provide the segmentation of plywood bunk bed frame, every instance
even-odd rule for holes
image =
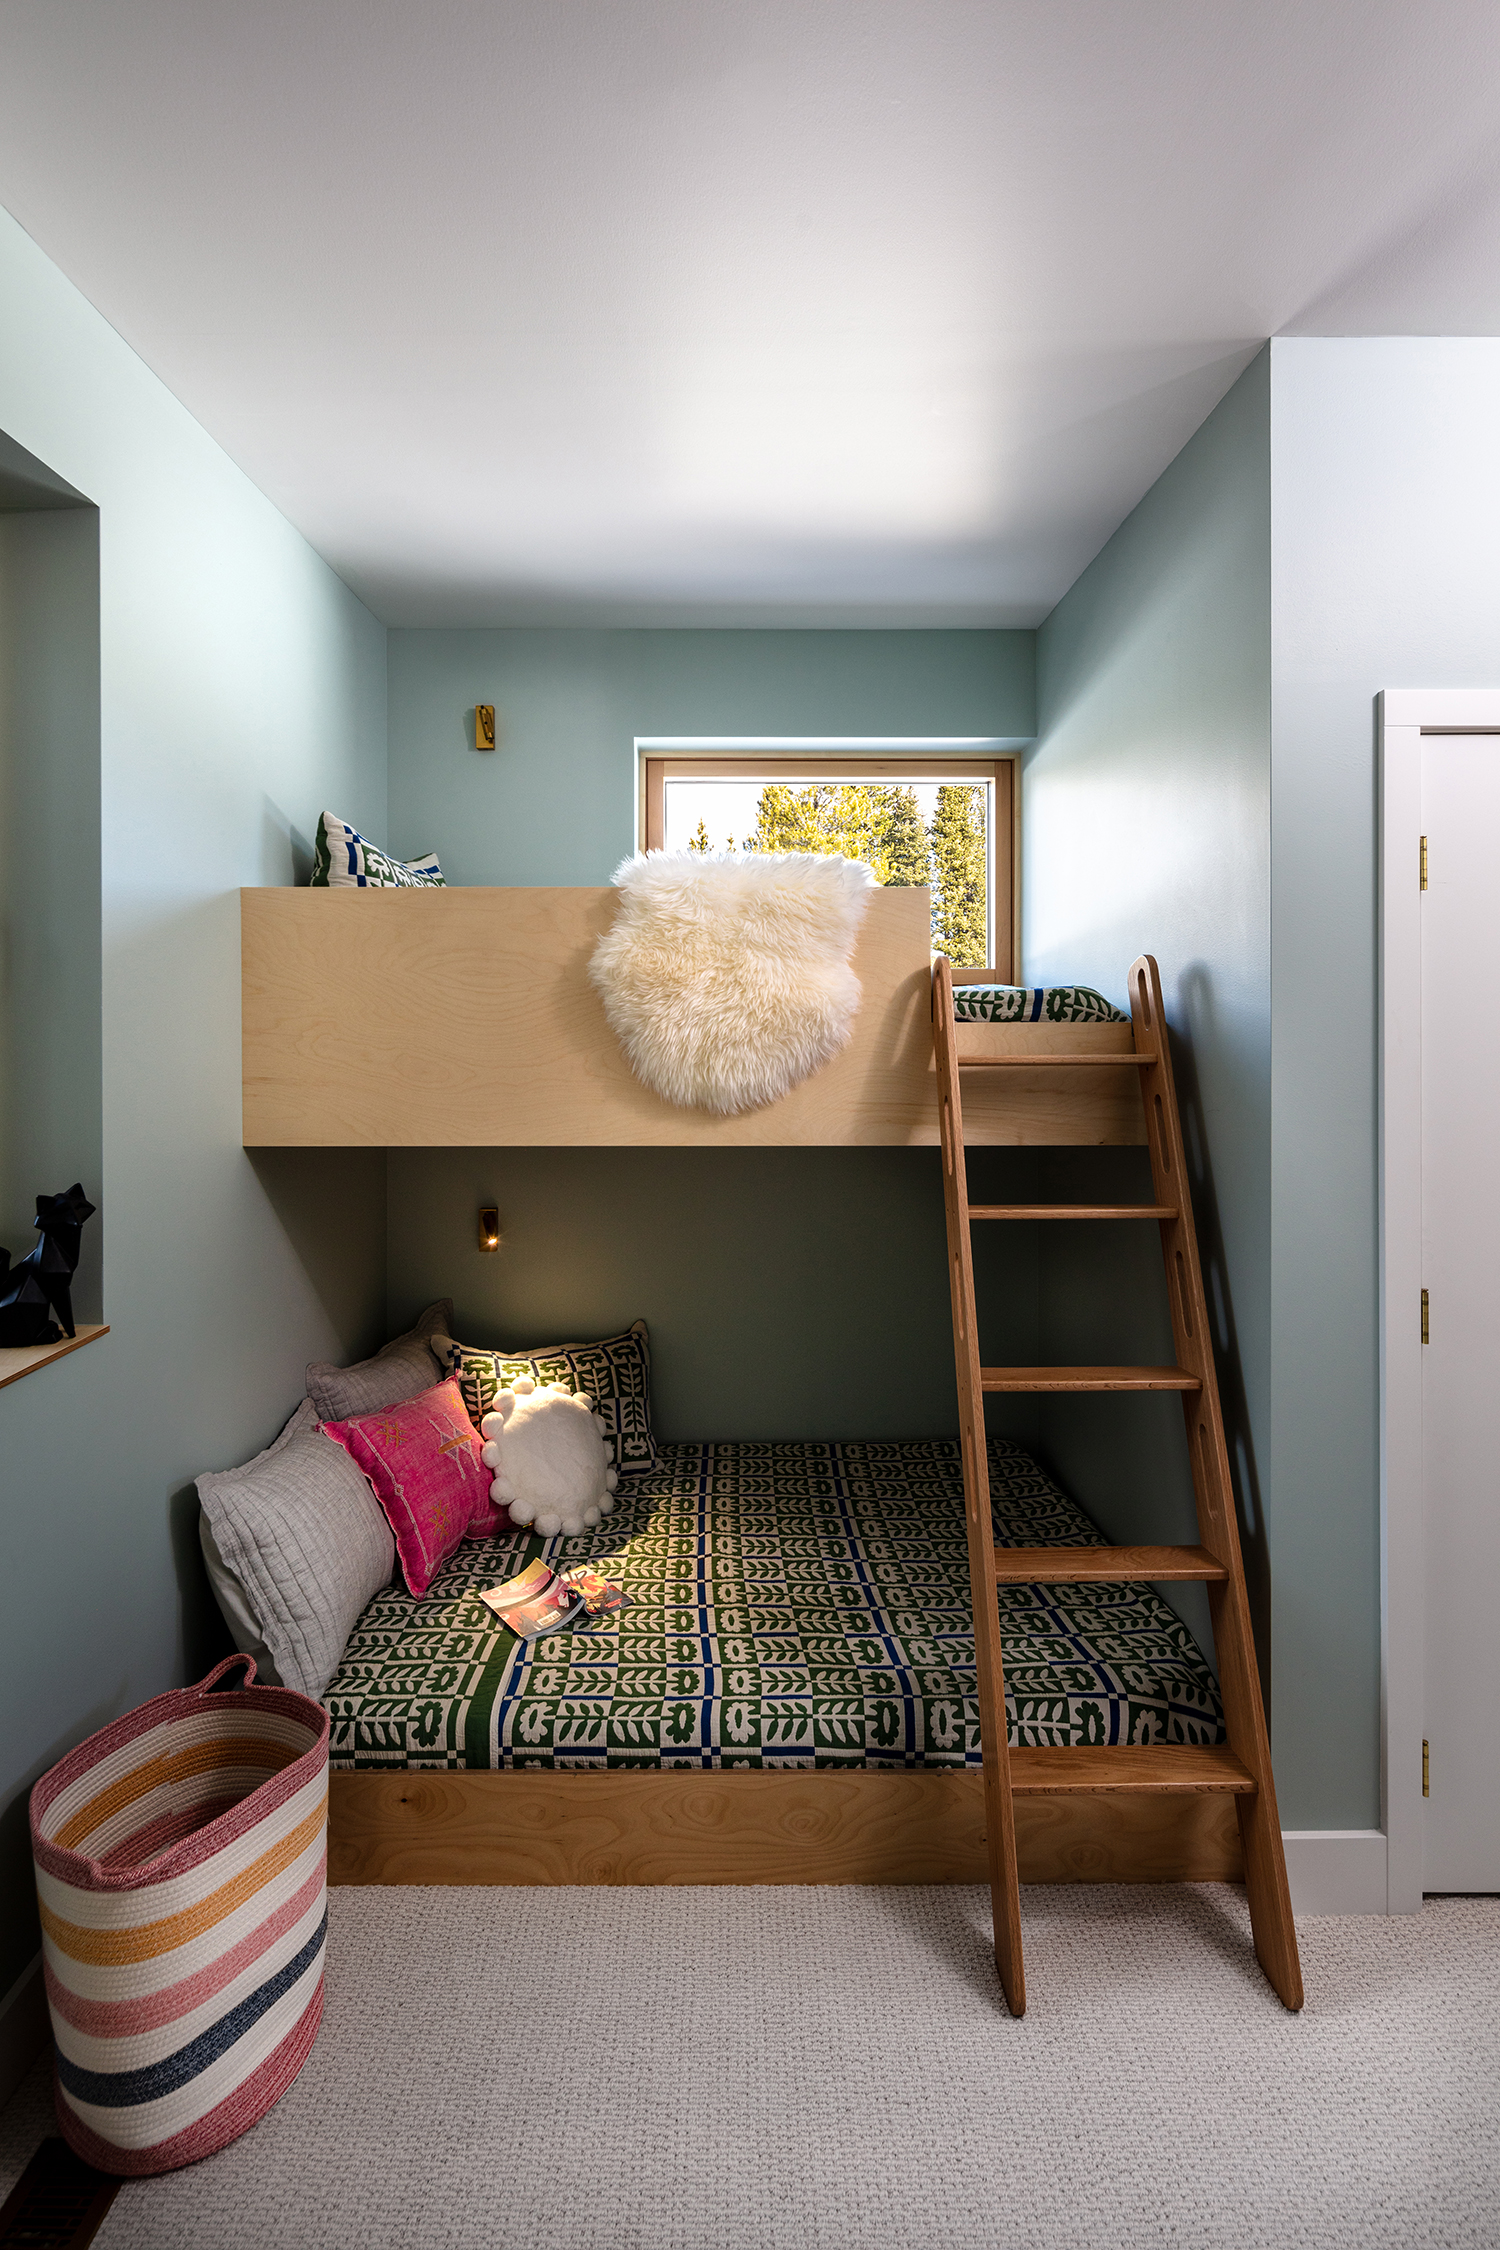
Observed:
[[[1131,1023],[956,1023],[948,963],[931,961],[927,891],[895,888],[873,894],[855,960],[865,997],[847,1050],[779,1103],[727,1120],[664,1105],[631,1075],[585,970],[617,904],[613,889],[408,889],[389,891],[275,889],[242,892],[245,1146],[942,1145],[980,1699],[983,1771],[358,1771],[331,1775],[329,1880],[345,1883],[991,1882],[999,1973],[1012,2009],[1024,2008],[1018,1881],[1247,1880],[1258,1958],[1287,2005],[1301,2005],[1301,1983],[1158,979],[1148,956],[1131,969]],[[1064,1580],[1198,1580],[1208,1587],[1228,1737],[1224,1747],[1007,1751],[997,1584]],[[1182,1395],[1201,1527],[1198,1547],[1175,1549],[1000,1550],[992,1545],[982,1427],[986,1391],[1166,1390]],[[985,1369],[980,1365],[969,1254],[972,1222],[1147,1217],[1160,1225],[1177,1354],[1173,1368]],[[965,1146],[1148,1145],[1156,1191],[1151,1206],[970,1206],[965,1182]]]

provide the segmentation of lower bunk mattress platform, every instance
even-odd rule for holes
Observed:
[[[330,1878],[333,1882],[508,1883],[980,1882],[986,1879],[983,1785],[958,1446],[922,1441],[665,1446],[658,1472],[623,1491],[615,1514],[581,1540],[543,1542],[521,1535],[459,1550],[421,1603],[392,1586],[367,1608],[331,1685]],[[1217,1685],[1191,1634],[1148,1585],[1083,1585],[1001,1589],[1010,1741],[1018,1748],[1178,1743],[1212,1746],[1224,1736]],[[1015,1801],[1023,1880],[1223,1880],[1241,1872],[1234,1801],[1185,1786],[1181,1795],[1029,1795]],[[625,1582],[625,1608],[593,1631],[519,1644],[476,1597],[541,1551],[552,1561],[596,1559]],[[990,1441],[996,1543],[1076,1547],[1101,1542],[1095,1526],[1022,1450]]]
[[[544,1542],[520,1533],[457,1551],[420,1602],[394,1584],[367,1607],[328,1691],[333,1769],[978,1769],[982,1764],[959,1448],[949,1441],[700,1444],[662,1447],[660,1470],[623,1488],[614,1514],[584,1537]],[[1190,1632],[1149,1585],[1089,1584],[1000,1590],[1010,1742],[1029,1747],[1217,1743],[1224,1733],[1217,1684]],[[538,1553],[553,1562],[592,1559],[624,1582],[625,1606],[595,1628],[520,1644],[477,1597]],[[1073,1547],[1103,1542],[1088,1518],[1021,1448],[991,1439],[990,1472],[996,1544]]]

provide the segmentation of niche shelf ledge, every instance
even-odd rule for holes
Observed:
[[[110,1325],[79,1323],[75,1336],[50,1345],[0,1348],[0,1389],[45,1366],[78,1350],[108,1333]]]

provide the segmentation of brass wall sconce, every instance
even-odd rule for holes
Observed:
[[[493,751],[496,745],[495,706],[477,705],[475,709],[475,749],[481,751]]]
[[[478,1246],[481,1252],[497,1252],[502,1242],[498,1209],[494,1207],[482,1207],[478,1215]]]

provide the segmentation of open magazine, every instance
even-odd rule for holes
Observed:
[[[500,1621],[525,1641],[565,1628],[585,1631],[623,1604],[624,1594],[620,1581],[607,1579],[593,1564],[572,1565],[558,1572],[538,1558],[517,1576],[478,1594]]]

